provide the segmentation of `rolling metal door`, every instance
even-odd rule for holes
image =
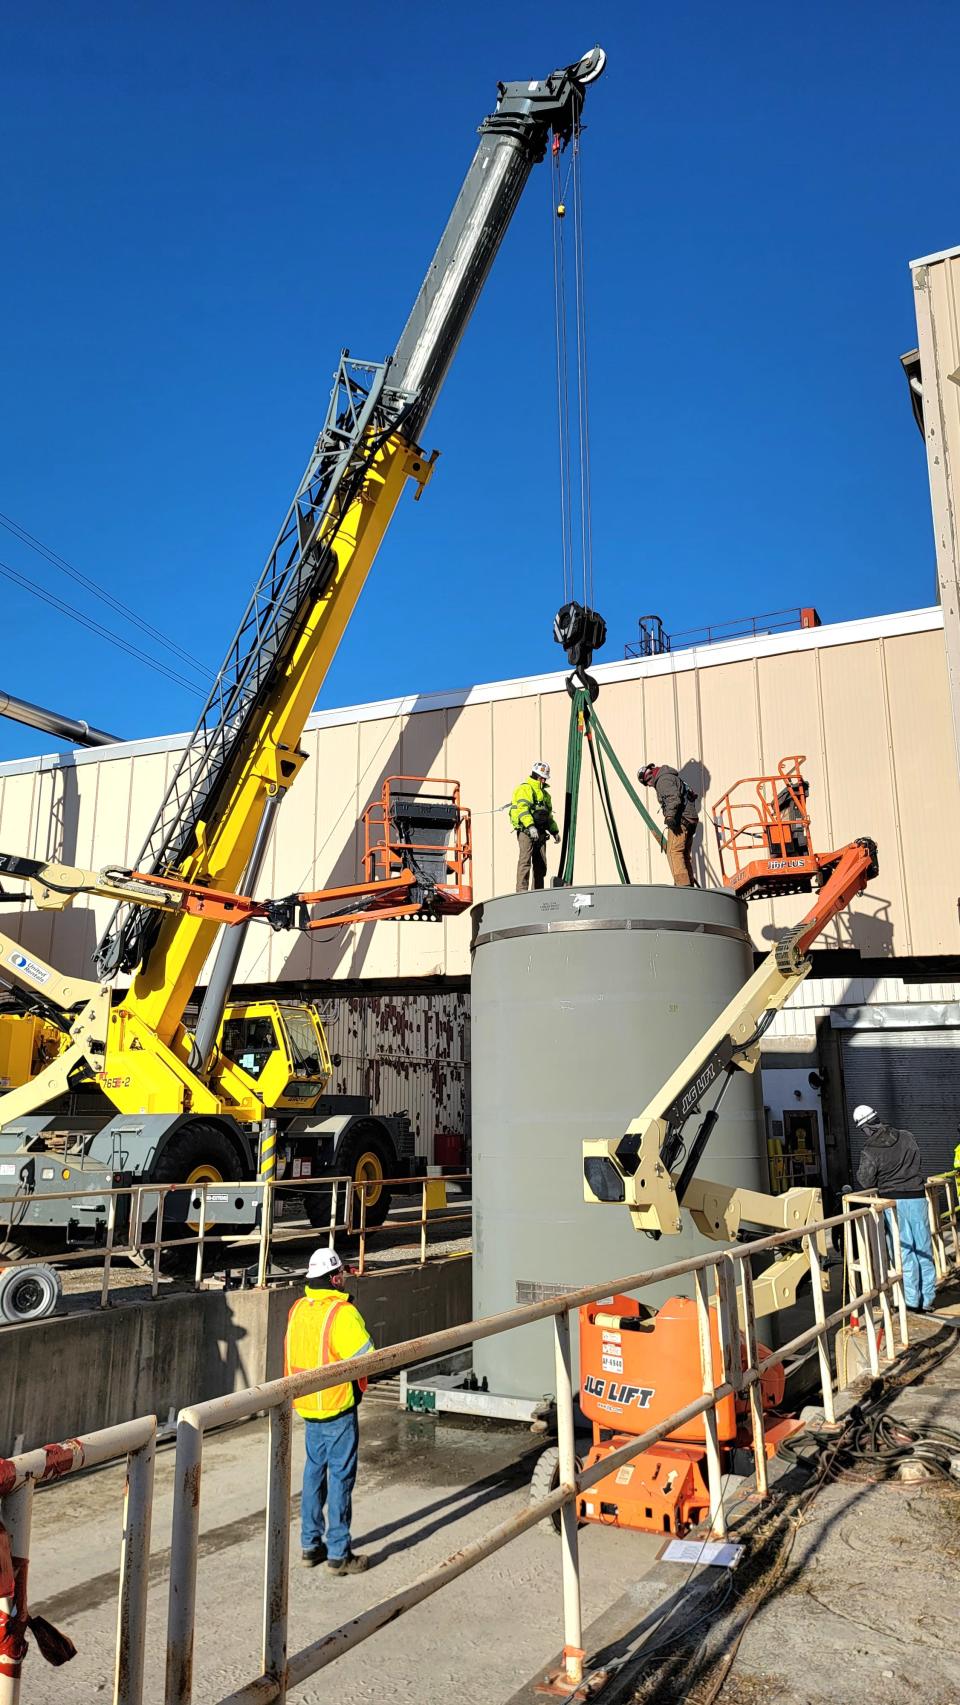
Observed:
[[[952,1165],[960,1108],[960,1029],[923,1029],[909,1030],[852,1030],[842,1035],[842,1061],[853,1172],[859,1160],[860,1142],[852,1121],[852,1108],[862,1101],[874,1106],[883,1122],[914,1132],[927,1175],[944,1171]]]

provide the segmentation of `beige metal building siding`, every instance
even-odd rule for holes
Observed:
[[[825,847],[868,833],[880,844],[881,876],[824,945],[854,945],[867,957],[935,956],[960,952],[955,848],[960,842],[960,791],[954,766],[941,611],[935,609],[756,639],[736,640],[690,652],[601,667],[599,711],[616,749],[631,772],[646,758],[677,764],[702,794],[704,832],[696,853],[708,882],[719,880],[708,807],[736,778],[771,768],[783,754],[805,753],[817,845]],[[318,714],[304,737],[310,762],[281,810],[261,890],[275,894],[354,879],[360,856],[359,816],[389,773],[437,773],[457,777],[474,814],[474,889],[478,900],[513,887],[517,845],[502,807],[536,756],[553,764],[556,797],[561,794],[569,708],[561,674],[388,705]],[[134,861],[176,755],[174,741],[113,748],[0,766],[0,848],[92,866]],[[434,924],[356,926],[329,937],[249,931],[240,970],[240,983],[463,976],[469,972],[469,917]],[[80,904],[57,916],[7,914],[7,927],[32,950],[77,973],[88,968],[90,950],[110,908]],[[577,878],[581,884],[616,880],[585,766]],[[624,798],[618,815],[631,877],[639,882],[668,881],[665,858]],[[756,945],[800,914],[803,901],[750,908]]]

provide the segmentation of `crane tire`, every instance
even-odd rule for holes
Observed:
[[[192,1120],[177,1130],[164,1147],[148,1178],[139,1179],[143,1184],[193,1182],[197,1174],[207,1173],[209,1182],[238,1181],[247,1169],[240,1153],[231,1138],[214,1123],[201,1120]],[[162,1271],[173,1276],[192,1271],[196,1261],[196,1244],[190,1241],[181,1252],[174,1248],[166,1248],[161,1252],[160,1265]],[[165,1214],[163,1226],[164,1240],[177,1238],[178,1230],[184,1238],[195,1236],[196,1228],[193,1223],[184,1219],[172,1223]],[[134,1263],[141,1268],[152,1268],[154,1252],[147,1250],[134,1256]],[[215,1246],[210,1246],[209,1259],[214,1262],[218,1253]],[[207,1230],[216,1230],[216,1221],[207,1217]]]
[[[348,1175],[358,1184],[367,1178],[365,1222],[368,1227],[381,1226],[388,1217],[392,1203],[392,1190],[380,1181],[396,1174],[397,1161],[393,1148],[380,1128],[374,1124],[359,1124],[350,1128],[344,1140],[336,1168],[338,1172]],[[353,1222],[355,1228],[360,1227],[359,1190],[354,1195]]]
[[[6,1323],[26,1323],[44,1318],[52,1313],[61,1299],[62,1287],[60,1276],[56,1269],[44,1263],[7,1268],[0,1272],[0,1320]]]
[[[529,1488],[529,1499],[531,1504],[539,1502],[557,1490],[560,1482],[559,1459],[559,1446],[549,1446],[540,1454],[535,1465]],[[538,1522],[539,1528],[558,1537],[561,1530],[560,1511],[555,1511]],[[578,1457],[576,1461],[578,1471],[583,1465]],[[578,1526],[582,1526],[584,1522],[578,1520]]]

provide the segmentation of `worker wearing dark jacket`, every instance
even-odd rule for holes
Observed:
[[[921,1157],[915,1137],[910,1131],[891,1128],[880,1121],[877,1113],[870,1105],[861,1104],[854,1109],[853,1120],[861,1135],[862,1147],[856,1181],[862,1190],[876,1190],[879,1195],[894,1198],[901,1246],[904,1298],[907,1308],[917,1312],[927,1312],[934,1305],[936,1279]],[[892,1210],[887,1210],[887,1217],[892,1221]]]
[[[677,770],[671,766],[648,763],[637,773],[641,785],[654,786],[667,831],[667,858],[674,884],[681,887],[696,886],[692,866],[691,848],[698,821],[697,795],[689,789]]]
[[[515,789],[510,809],[510,821],[517,834],[519,852],[516,885],[517,893],[528,889],[532,869],[534,890],[543,889],[546,872],[546,838],[549,834],[558,842],[559,834],[548,786],[550,775],[550,766],[541,760],[533,764],[530,776]]]

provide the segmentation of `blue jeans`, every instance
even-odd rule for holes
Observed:
[[[355,1407],[330,1420],[305,1420],[306,1451],[301,1504],[301,1541],[304,1552],[317,1549],[324,1542],[324,1503],[327,1505],[327,1550],[329,1559],[340,1560],[351,1554],[350,1526],[352,1511],[352,1492],[357,1476],[359,1431],[357,1411]]]
[[[897,1198],[897,1219],[901,1245],[904,1297],[907,1308],[930,1307],[935,1300],[936,1278],[926,1198]],[[884,1213],[889,1222],[892,1218],[892,1210],[888,1209]]]

